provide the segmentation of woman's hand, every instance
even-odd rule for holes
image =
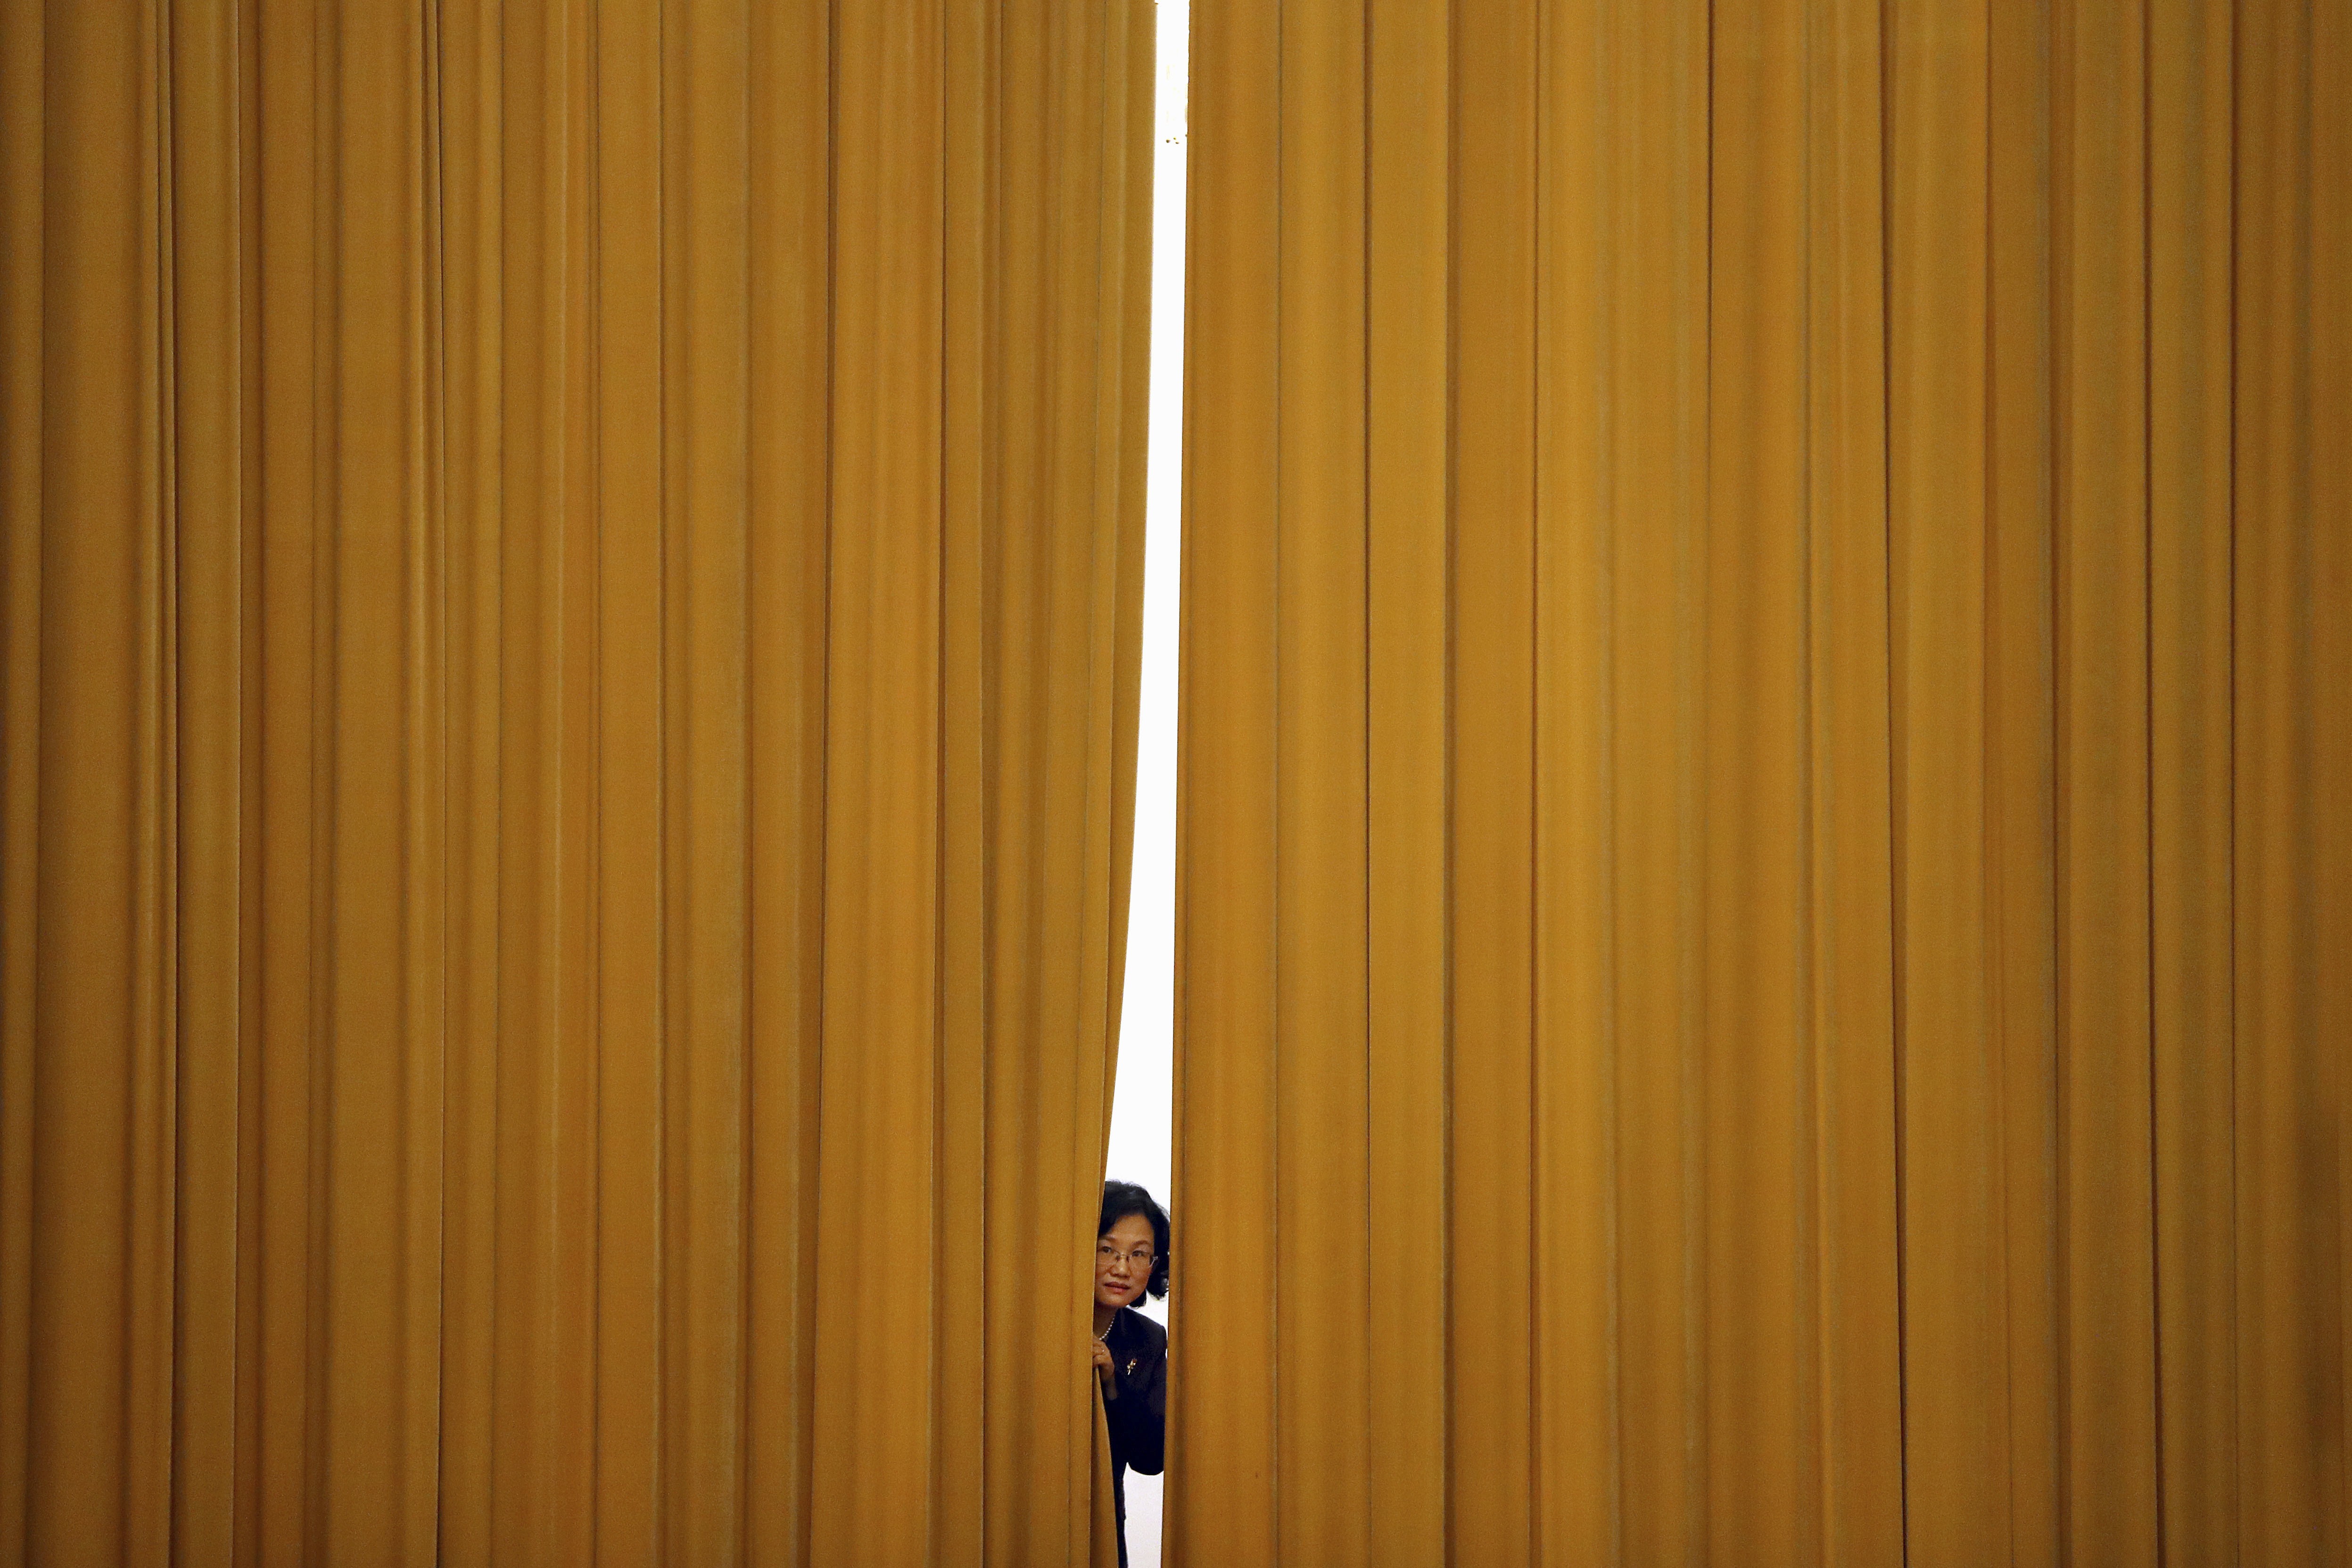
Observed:
[[[1116,1364],[1106,1343],[1100,1340],[1094,1340],[1091,1344],[1092,1363],[1095,1371],[1104,1383],[1106,1398],[1117,1398]]]

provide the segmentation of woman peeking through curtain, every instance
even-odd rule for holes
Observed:
[[[1108,1428],[1118,1533],[1118,1559],[1123,1568],[1126,1561],[1124,1476],[1129,1468],[1150,1476],[1162,1472],[1166,1398],[1166,1330],[1131,1307],[1148,1290],[1154,1299],[1164,1299],[1169,1288],[1170,1223],[1166,1213],[1142,1186],[1113,1180],[1105,1184],[1100,1213],[1095,1280],[1093,1367],[1101,1382]]]

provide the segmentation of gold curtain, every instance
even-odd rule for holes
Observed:
[[[1192,106],[1188,481],[1171,1562],[1208,1563],[2331,1563],[2352,1549],[2345,1453],[2352,1026],[2352,9],[2333,4],[1955,0],[1197,0]]]
[[[30,1563],[1030,1563],[1086,1561],[1099,1535],[1083,1328],[1124,924],[1139,594],[1151,11],[1141,0],[755,5],[747,0],[6,1],[0,10],[0,487],[5,507],[0,951],[0,1559]]]

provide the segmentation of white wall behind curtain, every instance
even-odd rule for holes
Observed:
[[[1177,737],[1177,641],[1181,573],[1182,379],[1189,0],[1160,0],[1158,18],[1151,358],[1145,600],[1133,872],[1117,1081],[1107,1167],[1111,1177],[1141,1183],[1165,1204],[1169,1198],[1171,1167],[1173,935]],[[1128,1540],[1132,1568],[1160,1562],[1160,1479],[1129,1476]],[[1167,1305],[1146,1299],[1142,1310],[1164,1321]]]

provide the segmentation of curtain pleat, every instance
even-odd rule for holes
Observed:
[[[1192,117],[1175,1362],[1171,1561],[1192,1563],[2333,1563],[2345,1548],[2347,889],[2352,775],[2333,679],[2352,635],[2352,514],[2347,514],[2347,114],[2344,8],[2083,0],[2036,8],[1969,0],[1198,1]]]
[[[295,5],[268,0],[0,5],[0,1559],[41,1563],[1099,1563],[1109,1502],[1081,1325],[1107,1124],[1134,785],[1152,68],[1150,6],[930,0],[912,7],[655,0]]]

